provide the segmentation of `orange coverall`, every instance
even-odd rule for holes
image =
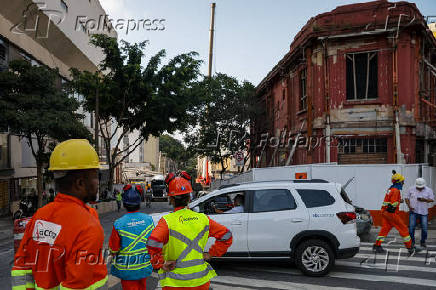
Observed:
[[[97,288],[105,285],[108,279],[106,265],[102,253],[104,234],[96,211],[77,198],[72,196],[59,193],[55,200],[37,211],[28,224],[19,248],[15,256],[14,263],[11,273],[14,289],[33,289],[37,287],[49,289],[59,286],[76,289],[91,287]]]
[[[227,249],[231,246],[232,242],[232,236],[230,239],[223,241],[220,240],[229,230],[224,226],[214,221],[208,217],[209,219],[209,236],[216,238],[215,243],[211,246],[209,250],[209,254],[213,257],[219,257],[226,253]],[[158,223],[158,224],[150,235],[149,240],[153,240],[164,245],[168,243],[169,237],[169,230],[165,219],[161,218]],[[149,253],[151,257],[151,262],[154,269],[160,269],[163,265],[165,261],[163,255],[162,248],[153,247],[147,246]],[[163,287],[163,290],[192,290],[196,289],[202,290],[209,289],[210,282],[197,287]],[[174,209],[177,211],[185,207],[179,207]]]
[[[403,222],[400,217],[399,212],[399,207],[401,200],[401,194],[399,189],[392,187],[386,194],[384,200],[382,208],[382,227],[378,235],[375,245],[380,246],[392,228],[395,227],[403,238],[403,242],[408,249],[411,248],[411,243],[412,243],[408,228]],[[389,204],[395,207],[395,213],[390,213],[386,210]]]

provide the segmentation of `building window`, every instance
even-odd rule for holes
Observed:
[[[377,52],[367,52],[365,53],[355,53],[346,55],[346,78],[347,100],[360,100],[375,99],[378,97],[377,93],[378,85],[377,87],[378,75]]]
[[[308,109],[307,108],[307,70],[305,67],[300,73],[300,108],[299,106],[300,111]]]
[[[64,0],[60,0],[60,3],[61,7],[66,11],[64,12],[68,12],[68,7],[65,1]]]
[[[373,153],[387,153],[387,138],[367,138],[365,139],[351,138],[348,139],[343,139],[340,143],[339,149],[339,153],[345,154],[366,153],[364,154]]]

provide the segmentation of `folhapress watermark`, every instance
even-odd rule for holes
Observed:
[[[127,36],[130,32],[143,30],[148,31],[161,31],[165,30],[165,19],[161,18],[147,19],[113,19],[106,15],[100,15],[97,19],[88,17],[88,16],[81,15],[76,17],[75,26],[76,31],[84,30],[92,33],[111,32],[113,28],[118,32],[124,32]]]
[[[93,17],[84,15],[72,15],[63,10],[52,9],[44,2],[32,2],[23,10],[21,21],[10,28],[10,31],[15,34],[22,34],[31,35],[35,38],[48,38],[52,24],[61,27],[67,18],[73,17],[74,21],[72,29],[76,31],[82,31],[89,34],[108,33],[114,30],[120,33],[128,34],[134,32],[144,31],[151,32],[162,31],[166,29],[166,19],[159,17],[144,18],[136,19],[132,18],[126,19],[120,18],[116,19],[104,14]],[[72,24],[72,21],[67,22]]]

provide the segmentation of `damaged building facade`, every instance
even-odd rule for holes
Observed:
[[[375,1],[366,3],[341,6],[330,12],[311,18],[294,39],[287,53],[257,87],[256,100],[260,112],[251,125],[251,167],[261,167],[315,163],[336,162],[340,164],[409,163],[434,163],[432,152],[436,152],[436,40],[428,26],[425,18],[413,3],[404,2]]]

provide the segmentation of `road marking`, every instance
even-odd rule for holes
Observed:
[[[408,271],[414,271],[423,272],[436,273],[436,268],[433,267],[429,265],[419,266],[414,266],[402,265],[400,261],[400,263],[398,266],[398,271],[397,270],[397,264],[391,264],[393,263],[388,264],[387,270],[386,273],[391,272]],[[382,270],[384,271],[386,269],[386,265],[383,263],[371,263],[371,259],[366,263],[353,262],[347,261],[337,260],[335,264],[339,266],[343,266],[355,268],[373,269]]]
[[[0,252],[0,256],[7,254],[8,254],[14,250],[15,249],[9,249],[9,250],[2,252]]]
[[[402,255],[401,257],[400,255],[400,261],[408,262],[406,261],[422,262],[423,265],[427,263],[432,264],[436,263],[436,259],[434,255],[432,256],[429,255],[427,258],[424,254],[424,256],[419,256],[407,257],[406,255]],[[377,260],[385,260],[386,258],[386,254],[378,254],[375,258],[373,253],[358,253],[360,254],[356,254],[353,258],[366,259],[369,261],[374,260],[374,258]],[[391,261],[399,258],[398,253],[392,252],[389,256],[389,261]],[[423,254],[418,254],[421,255]]]
[[[435,280],[424,279],[407,277],[398,276],[378,275],[364,274],[360,274],[345,272],[335,272],[334,270],[324,277],[347,279],[362,280],[376,282],[386,282],[406,284],[433,287],[435,286]],[[277,269],[263,269],[259,271],[266,272],[284,274],[303,275],[301,272],[293,269],[289,270]],[[253,271],[253,269],[247,268],[242,268],[236,267],[234,268],[246,271]]]
[[[229,289],[228,285],[224,286],[215,282],[219,282],[228,284],[237,285],[236,287],[232,287],[232,289],[249,289],[251,288],[237,287],[240,285],[254,286],[258,288],[277,289],[306,289],[327,290],[332,288],[332,287],[322,286],[305,283],[299,283],[279,281],[272,281],[268,280],[254,279],[239,277],[223,275],[219,275],[211,280],[211,286],[213,286],[213,289]],[[348,287],[346,288],[334,287],[336,290],[340,290],[351,289]]]

